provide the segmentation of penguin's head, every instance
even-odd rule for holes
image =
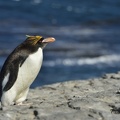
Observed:
[[[26,35],[27,37],[26,42],[31,45],[36,46],[43,48],[49,43],[56,41],[54,40],[56,39],[52,37],[44,38],[41,36],[32,36]]]

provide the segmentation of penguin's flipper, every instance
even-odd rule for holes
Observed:
[[[17,64],[15,65],[11,65],[9,73],[9,76],[7,81],[8,81],[5,86],[4,85],[3,91],[7,91],[12,87],[15,82],[17,78],[18,72],[18,65]],[[4,77],[4,79],[5,79],[5,78]],[[3,81],[4,81],[4,80],[3,79]]]
[[[18,71],[18,70],[17,68],[15,73],[14,70],[10,69],[12,70],[8,69],[10,70],[8,71],[5,69],[8,68],[6,64],[6,67],[5,64],[1,70],[0,75],[0,99],[1,99],[3,91],[6,91],[10,89],[13,85],[17,77]],[[11,68],[13,67],[9,67]]]
[[[5,67],[10,70],[9,71],[8,74],[9,72],[9,76],[6,84],[3,89],[3,91],[8,91],[14,84],[16,80],[18,75],[19,67],[21,67],[25,60],[26,60],[27,56],[21,56],[23,57],[19,57],[13,60],[12,63],[11,62],[8,66],[6,65]],[[5,78],[5,76],[3,80],[4,82]]]

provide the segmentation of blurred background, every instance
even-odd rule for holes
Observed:
[[[34,88],[34,87],[49,84],[71,80],[86,80],[92,78],[99,77],[106,73],[116,72],[120,70],[120,0],[0,0],[0,68],[1,68],[6,58],[15,47],[19,44],[26,39],[26,34],[31,35],[41,35],[45,37],[51,36],[56,38],[56,42],[48,45],[44,50],[44,60],[43,65],[39,74],[37,78],[31,87]]]

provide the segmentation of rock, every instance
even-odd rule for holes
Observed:
[[[1,110],[0,113],[0,120],[52,120],[119,120],[120,118],[120,72],[117,74],[108,74],[103,77],[94,79],[93,80],[83,81],[78,80],[60,83],[49,85],[44,86],[33,89],[30,90],[29,93],[27,101],[24,102],[25,105],[20,106],[16,105],[12,106],[8,106],[6,110]]]

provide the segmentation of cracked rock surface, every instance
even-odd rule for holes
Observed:
[[[6,110],[0,110],[0,120],[120,120],[120,73],[116,73],[118,74],[108,74],[100,78],[98,78],[91,80],[84,81],[84,80],[80,81],[80,80],[66,82],[43,86],[35,89],[31,89],[29,92],[27,101],[24,102],[25,105],[17,106],[19,105],[9,106],[8,106]]]

